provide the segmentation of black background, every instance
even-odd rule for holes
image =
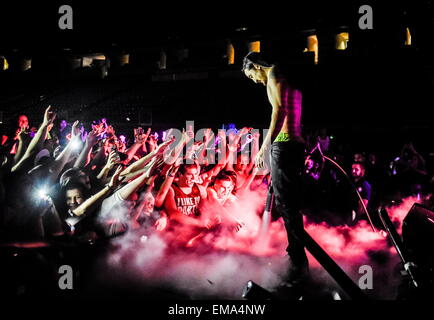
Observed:
[[[240,75],[226,78],[219,75],[222,70],[237,74],[249,39],[260,38],[262,50],[283,59],[290,53],[302,48],[302,31],[315,28],[319,39],[319,64],[310,69],[309,82],[304,94],[303,124],[306,131],[325,127],[346,142],[357,144],[364,148],[381,149],[386,145],[396,149],[406,138],[416,140],[416,147],[427,152],[432,144],[430,138],[432,123],[429,113],[433,102],[432,34],[434,18],[432,0],[390,2],[359,1],[347,2],[332,1],[322,2],[269,1],[260,3],[246,2],[135,2],[129,1],[83,2],[11,3],[4,6],[1,27],[0,54],[33,57],[33,70],[27,74],[10,72],[0,73],[1,96],[0,105],[4,115],[4,123],[10,123],[18,113],[23,112],[36,117],[50,99],[26,102],[23,97],[36,96],[55,97],[58,92],[73,91],[79,86],[102,91],[108,86],[127,91],[141,92],[148,97],[147,108],[152,109],[152,127],[182,126],[185,120],[195,120],[197,127],[206,126],[217,128],[228,122],[267,128],[270,110],[264,89]],[[68,77],[51,61],[66,48],[74,53],[97,52],[108,52],[114,48],[131,53],[129,70],[121,72],[112,71],[107,79],[102,80],[88,76]],[[208,72],[208,79],[171,82],[155,82],[150,79],[160,72],[155,68],[160,48],[172,49],[181,45],[190,49],[191,65],[183,66],[171,65],[169,54],[167,72]],[[69,118],[85,117],[84,122],[106,112],[110,121],[124,126],[123,119],[100,103],[77,106],[72,102],[60,109],[70,109]],[[339,55],[333,49],[333,37],[337,27],[348,26],[350,34],[349,50]],[[70,4],[74,11],[74,30],[60,30],[58,26],[58,7],[63,4]],[[358,26],[358,7],[363,4],[371,5],[374,12],[374,30],[360,30]],[[222,63],[225,39],[231,39],[236,45],[236,64],[230,68]],[[410,49],[404,46],[404,30],[407,25],[411,29],[413,45]],[[234,31],[241,27],[248,27],[246,32]]]

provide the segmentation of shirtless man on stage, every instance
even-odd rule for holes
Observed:
[[[266,87],[268,98],[272,108],[271,119],[268,132],[256,157],[255,164],[260,169],[265,166],[265,158],[271,151],[271,176],[276,208],[284,220],[289,242],[287,249],[291,262],[288,279],[290,284],[299,284],[308,277],[308,262],[303,244],[299,241],[297,236],[304,228],[302,215],[300,211],[301,185],[301,176],[304,166],[304,140],[301,133],[302,94],[300,90],[288,82],[277,65],[272,64],[263,59],[262,54],[255,52],[251,52],[244,58],[242,72],[256,83],[260,83]]]

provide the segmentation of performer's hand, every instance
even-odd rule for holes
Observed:
[[[260,150],[257,154],[255,158],[255,166],[259,169],[263,169],[265,166],[265,155],[264,151]]]

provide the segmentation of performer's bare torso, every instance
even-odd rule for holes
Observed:
[[[267,93],[269,101],[273,108],[281,108],[282,115],[276,125],[277,131],[272,137],[273,141],[279,134],[287,135],[291,141],[292,140],[303,141],[301,130],[302,95],[299,90],[291,88],[285,79],[277,74],[272,70],[267,82]]]

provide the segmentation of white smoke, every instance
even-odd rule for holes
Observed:
[[[263,193],[255,197],[249,197],[249,202],[241,200],[231,213],[246,222],[246,226],[238,233],[226,230],[218,234],[208,234],[198,240],[198,244],[189,248],[174,248],[170,241],[178,236],[175,232],[158,232],[152,229],[140,230],[130,230],[123,236],[113,240],[115,248],[107,257],[108,270],[124,275],[131,281],[143,285],[160,286],[173,288],[193,299],[213,298],[230,299],[240,299],[245,284],[250,280],[269,290],[279,285],[285,277],[289,264],[285,249],[287,245],[286,232],[281,219],[271,223],[267,239],[261,239],[262,245],[258,246],[257,236],[261,221],[256,212],[263,207]],[[319,224],[305,223],[306,230],[340,266],[357,285],[361,275],[358,268],[363,265],[370,265],[373,270],[373,289],[364,293],[376,299],[396,299],[397,288],[401,280],[399,272],[399,258],[387,238],[378,233],[373,233],[366,221],[361,221],[354,227],[343,226],[331,227],[325,223]],[[312,256],[308,254],[312,278],[320,290],[330,291],[335,290],[345,297],[344,293],[335,282]],[[398,212],[408,209],[409,203],[405,200],[402,207],[393,208]],[[396,217],[392,211],[391,216]]]

